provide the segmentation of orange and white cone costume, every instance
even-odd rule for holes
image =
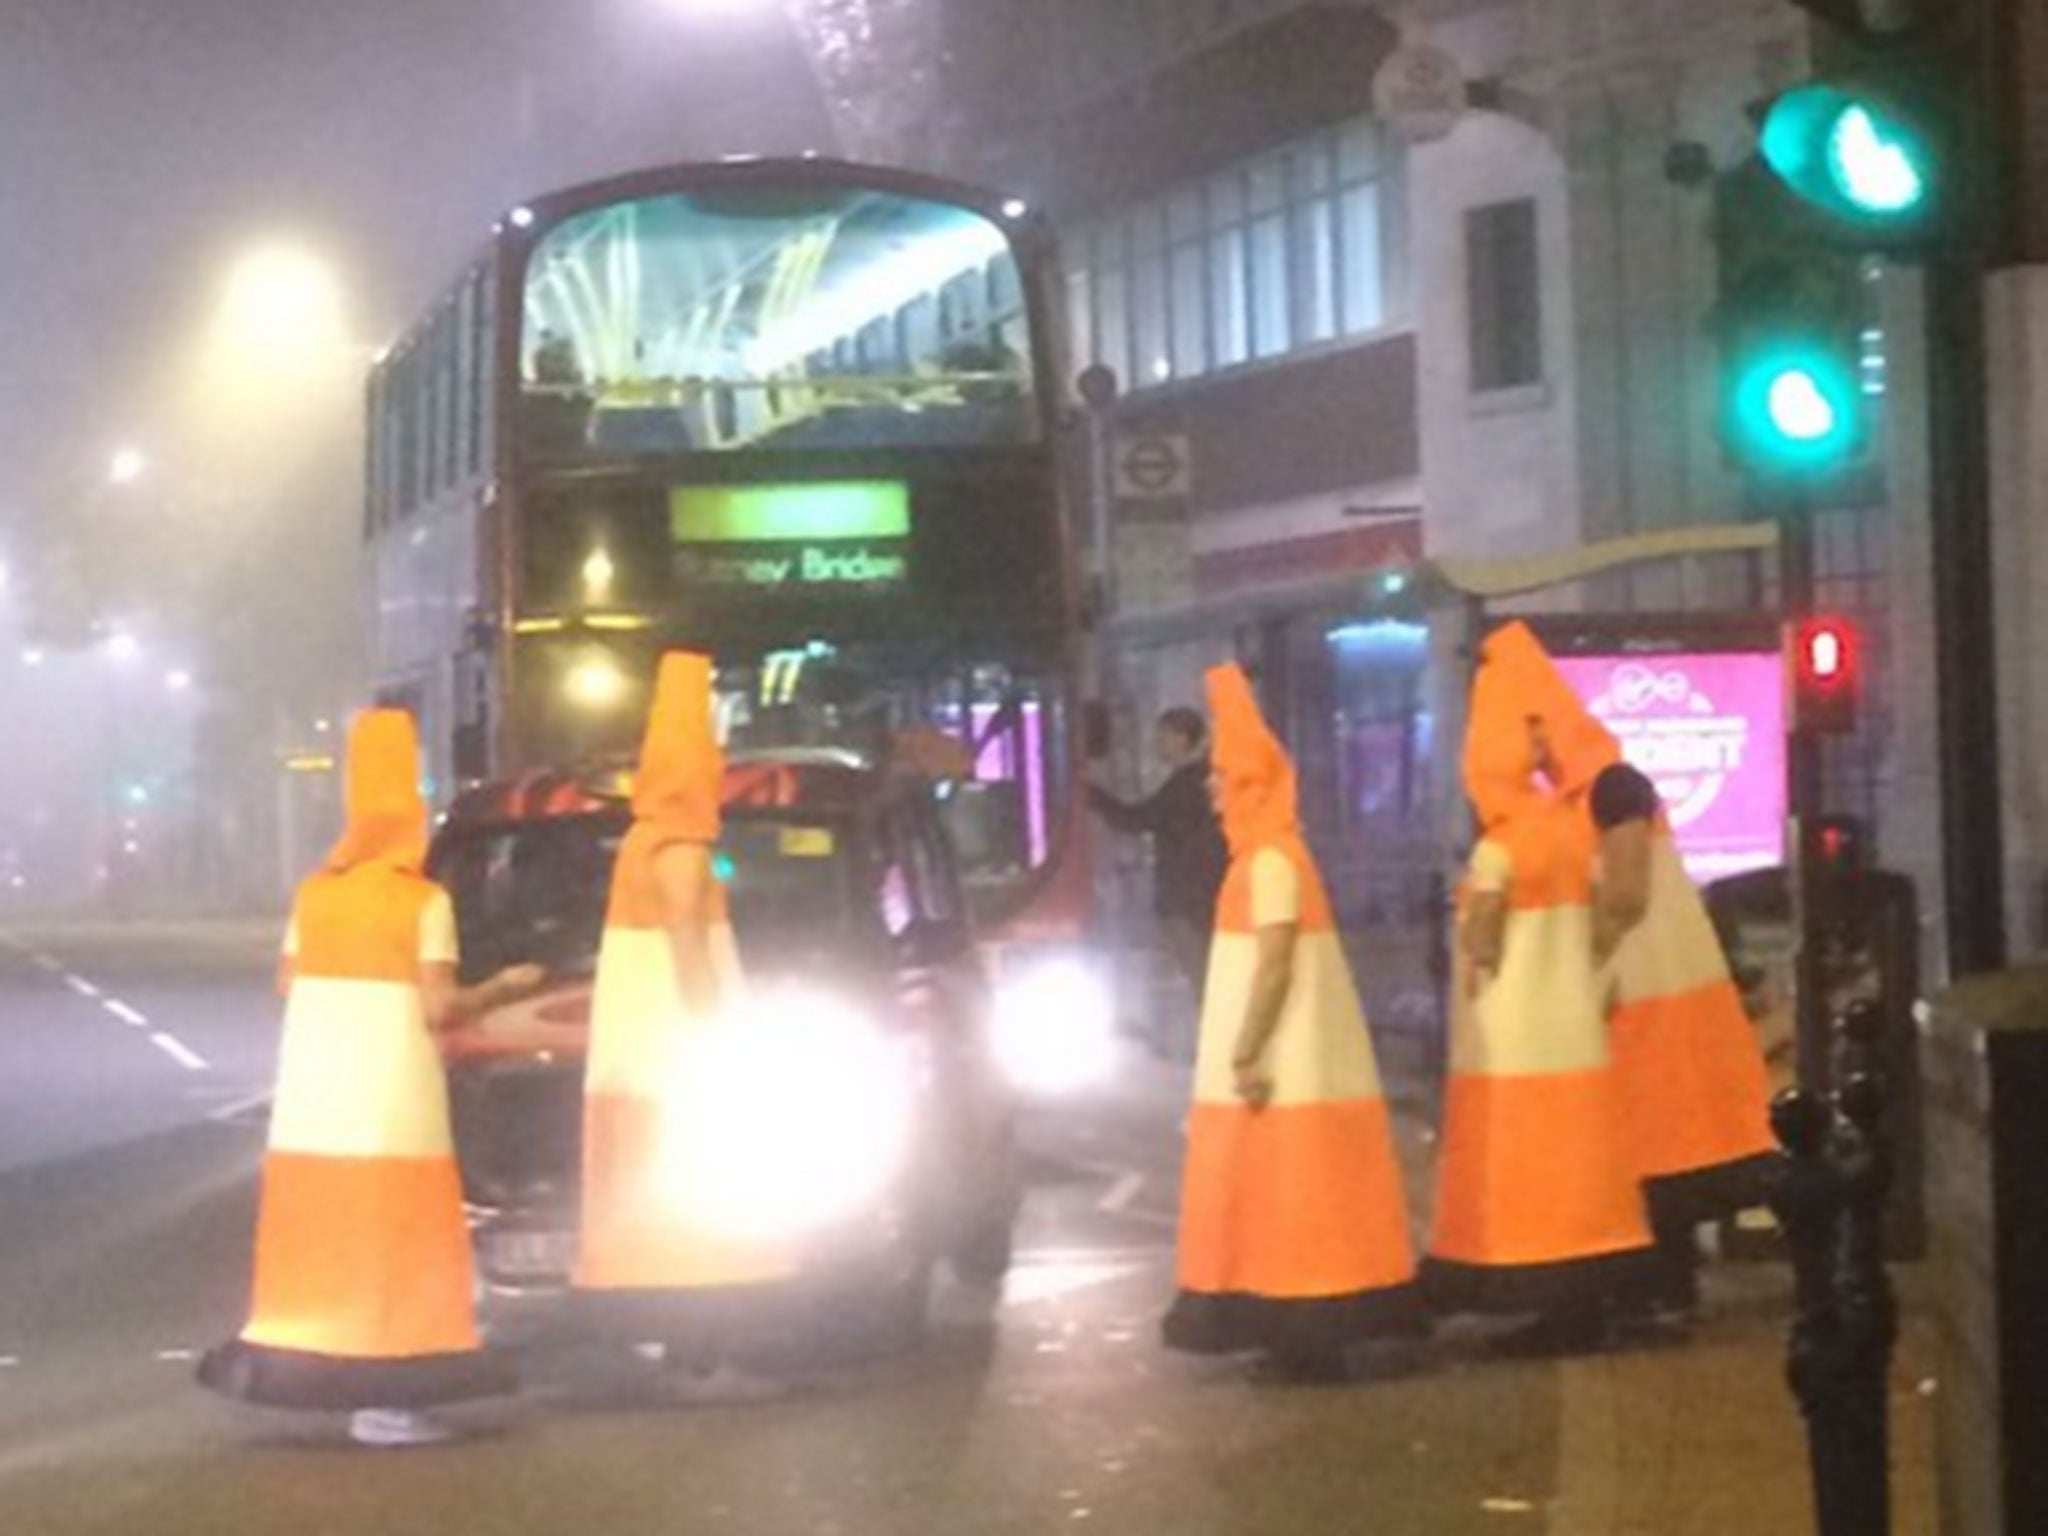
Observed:
[[[1307,1354],[1416,1323],[1420,1314],[1406,1200],[1370,1036],[1321,878],[1298,830],[1294,768],[1267,728],[1243,672],[1231,665],[1207,674],[1221,815],[1230,853],[1204,991],[1193,1108],[1189,1117],[1178,1256],[1180,1290],[1162,1330],[1168,1347],[1206,1354],[1258,1348]],[[1274,1084],[1270,1102],[1255,1110],[1234,1091],[1233,1059],[1253,986],[1260,928],[1295,926],[1291,984],[1263,1060]]]
[[[346,831],[324,865],[298,890],[287,951],[292,973],[263,1175],[250,1318],[239,1338],[208,1352],[198,1369],[201,1382],[227,1394],[275,1406],[335,1409],[417,1407],[505,1390],[510,1381],[481,1351],[474,1311],[471,1254],[450,1130],[443,1068],[427,1026],[419,981],[422,964],[456,960],[455,922],[447,893],[422,875],[428,816],[418,788],[418,742],[410,715],[382,709],[360,717],[350,736]]]
[[[1432,1300],[1450,1311],[1545,1312],[1593,1301],[1649,1278],[1651,1238],[1636,1169],[1629,1151],[1593,950],[1593,879],[1598,842],[1583,798],[1600,768],[1619,759],[1618,745],[1570,691],[1526,626],[1514,623],[1488,637],[1475,683],[1465,756],[1466,782],[1482,831],[1461,896],[1461,908],[1478,894],[1499,894],[1506,906],[1500,969],[1483,981],[1459,938],[1436,1204],[1424,1275]],[[1530,719],[1543,722],[1561,782],[1539,788]]]
[[[663,658],[633,791],[634,822],[617,859],[595,981],[585,1093],[582,1235],[574,1283],[583,1300],[627,1324],[649,1326],[658,1337],[681,1301],[742,1293],[791,1278],[796,1257],[789,1241],[728,1221],[730,1192],[713,1187],[717,1170],[687,1153],[692,1126],[682,1123],[703,1108],[705,1085],[690,1072],[722,1021],[692,1009],[680,989],[655,865],[660,852],[679,843],[709,846],[719,837],[723,758],[713,728],[710,662],[700,654],[672,653]],[[721,887],[711,891],[708,942],[725,1006],[736,1003],[743,978]]]
[[[1643,1178],[1656,1224],[1690,1226],[1758,1203],[1775,1148],[1768,1117],[1769,1081],[1760,1041],[1731,975],[1718,936],[1661,814],[1652,813],[1648,900],[1641,921],[1623,937],[1610,963],[1612,1048],[1627,1119],[1631,1155]]]

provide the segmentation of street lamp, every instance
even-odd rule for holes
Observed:
[[[131,446],[124,446],[114,452],[109,461],[108,476],[110,483],[116,486],[130,486],[139,481],[147,471],[148,463],[145,455],[138,449]]]
[[[192,684],[192,675],[184,669],[173,669],[166,674],[164,681],[167,690],[174,693],[188,691]]]
[[[344,334],[340,283],[329,264],[309,253],[291,246],[268,246],[248,252],[230,269],[216,322],[222,339],[247,356],[292,358],[340,343]]]
[[[141,645],[133,635],[125,631],[116,631],[106,640],[106,650],[110,659],[123,664],[136,660],[141,654]]]

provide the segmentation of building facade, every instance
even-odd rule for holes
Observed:
[[[1144,723],[1156,709],[1199,700],[1200,670],[1225,656],[1246,662],[1301,766],[1303,811],[1385,1020],[1434,1016],[1444,887],[1469,833],[1456,771],[1472,611],[1426,599],[1425,562],[1545,556],[1629,534],[1754,519],[1718,438],[1712,176],[1750,153],[1752,105],[1806,70],[1807,18],[1776,0],[1046,0],[1023,30],[1003,0],[951,0],[922,142],[936,167],[1013,187],[1048,208],[1063,233],[1072,368],[1110,369],[1119,387],[1094,477],[1111,514],[1097,543],[1107,693],[1123,728],[1119,777],[1135,782]],[[1873,270],[1868,394],[1879,423],[1867,496],[1817,511],[1822,600],[1860,622],[1870,688],[1859,733],[1831,746],[1831,805],[1872,820],[1883,860],[1916,876],[1930,920],[1939,888],[1915,292],[1909,277]],[[1517,600],[1528,609],[1609,615],[1775,610],[1772,562],[1705,558],[1644,565]],[[1448,124],[1382,119],[1373,83],[1402,47],[1448,54],[1467,83],[1469,105]]]

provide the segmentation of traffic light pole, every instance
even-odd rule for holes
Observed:
[[[1799,1082],[1815,1092],[1825,1091],[1829,1081],[1829,1048],[1823,956],[1828,897],[1820,839],[1824,788],[1821,737],[1799,706],[1796,688],[1792,724],[1787,743],[1787,801],[1792,833],[1792,890],[1795,942],[1795,1062]],[[1770,500],[1780,533],[1780,596],[1789,642],[1792,628],[1814,614],[1816,597],[1813,521],[1808,498],[1797,488],[1789,485],[1773,493]]]
[[[1988,429],[1985,414],[1987,354],[1982,305],[1984,274],[1980,263],[1958,255],[1935,255],[1925,263],[1934,626],[1942,796],[1943,873],[1949,972],[1954,978],[1999,969],[2006,963],[1993,567],[1990,509]]]

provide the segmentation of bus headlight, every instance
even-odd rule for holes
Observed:
[[[627,695],[630,681],[615,659],[604,653],[592,653],[577,661],[567,672],[564,688],[572,701],[587,709],[600,710],[614,707]]]
[[[664,1107],[663,1185],[668,1203],[694,1223],[740,1237],[793,1237],[857,1218],[881,1199],[902,1168],[910,1144],[915,1085],[907,1052],[856,1008],[822,990],[788,987],[753,997],[715,1025],[695,1031],[676,1066],[677,1075]]]
[[[1070,1093],[1096,1086],[1107,1080],[1114,1065],[1114,998],[1102,971],[1075,956],[1026,963],[1000,979],[995,993],[994,1048],[1006,1074],[1018,1088],[1039,1093]]]

